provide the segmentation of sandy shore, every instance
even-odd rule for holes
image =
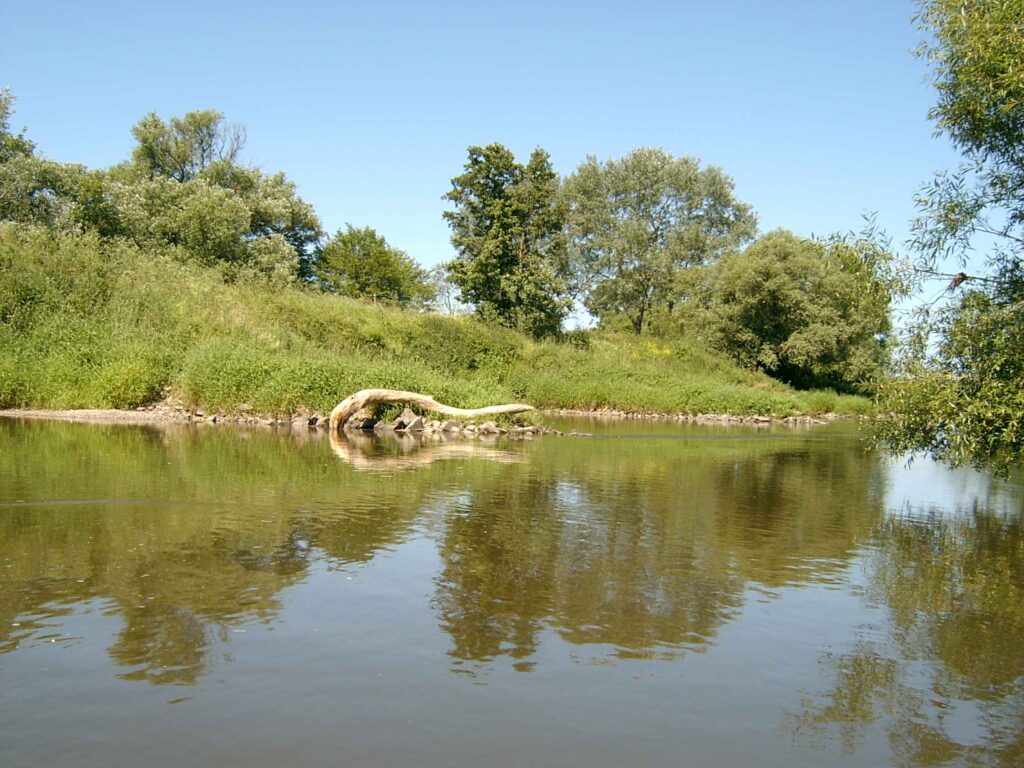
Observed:
[[[177,422],[184,423],[190,421],[186,412],[169,410],[163,411],[158,409],[137,411],[131,410],[95,409],[56,410],[48,409],[9,409],[0,411],[0,417],[15,419],[50,420],[80,422],[138,424],[148,424],[162,422]]]

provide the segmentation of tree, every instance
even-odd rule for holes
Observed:
[[[616,315],[625,315],[636,333],[641,334],[653,306],[664,305],[670,310],[678,297],[674,289],[678,271],[688,266],[704,264],[753,237],[757,220],[751,208],[734,197],[732,180],[715,166],[701,168],[699,161],[689,157],[676,158],[661,149],[640,148],[622,158],[601,163],[590,156],[565,183],[574,282],[580,293],[585,293],[584,305],[603,322]]]
[[[212,184],[233,192],[245,203],[249,211],[249,220],[246,237],[250,239],[281,237],[298,257],[298,276],[306,281],[312,278],[318,251],[316,247],[323,234],[320,222],[312,206],[298,196],[296,186],[281,172],[267,175],[258,169],[225,160],[219,160],[206,167],[200,177]]]
[[[837,238],[825,242],[803,239],[788,231],[778,230],[763,236],[743,251],[723,256],[715,272],[715,297],[713,307],[719,344],[745,364],[762,368],[771,375],[799,387],[830,387],[841,390],[871,390],[881,375],[888,357],[889,307],[897,286],[886,276],[891,257],[862,241],[847,242]]]
[[[460,300],[472,305],[480,317],[541,337],[558,334],[571,303],[566,296],[565,267],[564,208],[558,198],[558,180],[546,152],[536,148],[525,167],[515,161],[512,152],[498,143],[484,147],[470,146],[464,173],[452,179],[452,188],[445,196],[456,208],[443,214],[452,231],[452,243],[459,256],[445,266],[452,281],[460,290]]]
[[[435,311],[447,315],[465,314],[469,309],[458,300],[458,288],[452,281],[445,264],[437,264],[429,271],[429,279],[431,290],[434,295],[431,303]]]
[[[78,180],[84,169],[80,166],[62,164],[35,156],[35,144],[27,138],[24,129],[16,134],[11,132],[10,120],[14,110],[14,97],[8,89],[0,89],[0,220],[5,220],[55,226],[65,212]]]
[[[191,111],[181,118],[175,117],[167,123],[155,113],[150,113],[132,128],[132,133],[138,142],[132,153],[132,164],[149,178],[165,177],[184,182],[197,178],[207,167],[216,162],[235,163],[245,144],[245,130],[239,126],[227,125],[222,114],[214,110]]]
[[[919,195],[920,215],[913,226],[918,273],[947,281],[951,300],[936,309],[925,307],[902,360],[901,373],[882,390],[880,403],[892,416],[881,424],[880,433],[894,450],[922,451],[953,464],[970,464],[1003,470],[1024,459],[1024,6],[1017,0],[928,0],[919,4],[918,24],[931,38],[918,52],[931,64],[939,101],[930,112],[939,132],[946,134],[963,153],[964,162],[956,172],[939,174]],[[979,271],[968,266],[974,248],[987,252],[986,268]],[[946,259],[958,260],[961,272],[943,274]]]
[[[281,173],[268,175],[239,161],[246,140],[243,127],[228,125],[220,112],[201,109],[166,122],[151,112],[131,129],[137,141],[129,162],[115,167],[103,178],[89,178],[79,197],[80,218],[104,234],[120,234],[141,243],[162,243],[181,247],[204,264],[227,264],[229,277],[242,268],[286,278],[312,279],[315,247],[323,233],[314,209],[297,194],[296,186]]]
[[[388,301],[403,305],[422,304],[431,300],[434,294],[428,275],[404,252],[391,246],[371,227],[357,228],[348,225],[345,231],[340,230],[321,248],[315,274],[325,290],[353,297]]]
[[[225,278],[232,279],[248,271],[283,279],[311,279],[315,247],[323,233],[313,208],[297,195],[296,188],[282,173],[269,175],[238,161],[245,137],[243,128],[227,125],[219,112],[204,109],[166,122],[150,113],[132,129],[137,142],[130,161],[103,171],[41,159],[34,154],[34,145],[22,133],[12,134],[9,125],[14,99],[8,91],[0,89],[0,219],[39,224],[54,229],[90,230],[106,238],[125,238],[145,246],[167,247],[176,257],[222,268]]]
[[[14,111],[15,98],[8,88],[1,88],[0,93],[0,163],[5,163],[15,157],[28,157],[34,155],[35,144],[26,138],[24,130],[16,134],[11,132],[10,119]]]

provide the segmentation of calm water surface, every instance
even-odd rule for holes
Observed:
[[[731,766],[1024,765],[1024,539],[1021,483],[866,453],[848,424],[804,430],[732,430],[644,424],[572,424],[596,436],[509,442],[330,441],[326,436],[192,427],[151,428],[0,421],[0,762],[1,766]]]

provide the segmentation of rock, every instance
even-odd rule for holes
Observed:
[[[479,426],[478,431],[481,434],[497,434],[502,431],[494,421],[486,421]]]
[[[440,430],[444,432],[456,432],[461,431],[461,427],[459,423],[453,420],[447,420],[439,424]]]
[[[403,420],[405,431],[423,431],[424,427],[424,422],[422,417],[416,416],[408,421]]]
[[[391,423],[383,421],[380,421],[375,424],[373,428],[375,432],[389,432],[394,430],[394,425]]]
[[[372,418],[364,418],[350,422],[354,428],[360,430],[373,430],[378,422]]]

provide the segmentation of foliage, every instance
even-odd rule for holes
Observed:
[[[81,166],[67,166],[35,156],[35,144],[26,138],[24,130],[16,134],[11,132],[10,121],[14,108],[14,98],[8,89],[0,89],[0,220],[5,220],[56,226],[62,215],[61,198],[75,188],[76,180],[82,171]]]
[[[676,158],[660,149],[640,148],[622,158],[601,163],[590,156],[565,183],[565,194],[569,207],[570,246],[576,286],[587,293],[584,304],[604,323],[618,315],[626,316],[637,335],[642,332],[651,310],[658,306],[673,307],[679,297],[675,291],[677,275],[684,267],[704,264],[753,237],[757,220],[750,207],[734,198],[732,180],[715,166],[702,168],[698,160],[688,157]]]
[[[240,126],[225,126],[222,114],[214,110],[200,110],[187,113],[183,118],[174,117],[167,123],[155,113],[150,113],[132,128],[132,133],[138,143],[132,153],[132,165],[148,178],[166,177],[179,182],[185,182],[198,178],[206,168],[216,163],[234,165],[245,144],[245,132]]]
[[[890,330],[889,309],[894,287],[884,274],[888,254],[839,239],[823,242],[803,239],[781,229],[762,237],[743,251],[724,256],[717,267],[715,307],[719,345],[733,354],[742,364],[760,367],[773,376],[799,387],[830,387],[843,390],[869,389],[883,372],[887,357],[887,338]]]
[[[469,308],[460,301],[458,288],[452,280],[446,265],[442,263],[436,265],[430,269],[428,275],[430,290],[433,295],[431,303],[433,310],[445,315],[454,315],[467,313]]]
[[[4,88],[0,90],[0,163],[4,163],[15,157],[22,157],[31,156],[34,152],[34,144],[26,138],[24,130],[16,134],[11,132],[10,119],[14,111],[15,98],[9,89]]]
[[[1013,305],[997,304],[999,297],[986,290],[967,291],[948,312],[943,312],[932,326],[940,341],[932,355],[911,357],[905,364],[904,376],[888,382],[880,394],[880,407],[892,415],[880,424],[880,434],[895,450],[924,452],[954,465],[969,464],[1004,472],[1024,457],[1024,314],[1019,299]]]
[[[295,184],[280,172],[268,175],[256,168],[219,160],[206,167],[200,177],[211,184],[233,193],[247,206],[249,219],[245,239],[249,241],[262,238],[269,241],[283,240],[298,260],[298,276],[306,281],[311,278],[315,267],[316,247],[322,236],[320,221],[311,205],[298,196]]]
[[[1021,310],[1024,305],[1024,5],[1012,0],[930,0],[922,2],[918,22],[932,40],[919,51],[932,65],[938,101],[931,113],[939,131],[949,136],[964,155],[964,164],[954,173],[942,173],[919,195],[920,216],[915,223],[914,240],[920,273],[948,280],[953,299],[936,310],[925,308],[908,347],[900,376],[882,391],[881,408],[894,414],[881,426],[881,435],[894,449],[923,451],[955,464],[967,463],[1004,469],[1024,458],[1024,440],[1021,433],[1024,345]],[[987,251],[987,273],[968,274],[970,257],[976,247]],[[939,270],[947,257],[957,259],[965,271],[945,276]]]
[[[566,298],[565,268],[564,209],[558,198],[558,178],[552,169],[548,153],[536,148],[525,167],[515,161],[512,152],[498,143],[484,147],[470,146],[463,174],[452,179],[452,189],[444,196],[455,208],[443,214],[452,230],[452,243],[459,256],[446,265],[450,279],[460,289],[460,300],[473,305],[479,317],[540,337],[556,335],[571,304]]]
[[[233,280],[246,273],[258,273],[286,281],[310,276],[315,245],[322,234],[314,209],[296,194],[295,185],[281,173],[270,175],[237,162],[245,141],[243,129],[226,125],[221,114],[211,110],[192,112],[167,123],[151,113],[132,129],[138,142],[129,161],[104,172],[38,158],[24,134],[12,135],[8,126],[14,99],[5,91],[0,93],[0,219],[42,225],[55,229],[92,231],[106,238],[125,238],[143,247],[172,248],[175,258],[220,266],[222,276]]]
[[[423,305],[435,296],[428,274],[404,252],[391,246],[371,228],[355,228],[348,224],[346,231],[339,231],[321,248],[317,262],[316,276],[324,290],[352,297],[388,301],[403,305]]]
[[[161,242],[184,246],[204,263],[221,262],[231,265],[243,265],[272,275],[310,278],[314,247],[321,235],[319,222],[311,206],[296,195],[295,185],[280,173],[267,176],[258,169],[240,164],[239,156],[246,142],[243,128],[226,124],[222,114],[213,110],[199,110],[165,122],[155,114],[148,115],[131,130],[137,141],[129,164],[113,169],[113,197],[125,212],[127,234],[138,242],[153,238]]]

